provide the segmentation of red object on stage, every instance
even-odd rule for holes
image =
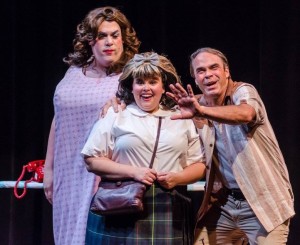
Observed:
[[[27,191],[27,183],[35,181],[36,182],[42,183],[43,182],[44,172],[44,166],[45,160],[35,160],[28,163],[28,164],[23,166],[23,170],[14,187],[14,194],[16,198],[20,199],[24,197]],[[21,181],[25,174],[26,170],[29,172],[33,172],[33,176],[28,180],[25,181],[23,191],[21,195],[18,194],[17,190],[19,182]]]

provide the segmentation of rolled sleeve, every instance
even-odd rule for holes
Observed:
[[[254,125],[259,124],[263,124],[265,119],[265,110],[264,105],[255,87],[249,84],[243,84],[234,92],[233,97],[233,101],[234,105],[247,104],[253,107],[256,113],[256,118],[254,124],[253,122]]]
[[[204,151],[202,146],[201,148],[200,139],[198,133],[193,122],[189,120],[188,123],[189,132],[188,135],[188,141],[187,160],[187,165],[189,165],[196,162],[202,162],[205,160],[205,156]]]

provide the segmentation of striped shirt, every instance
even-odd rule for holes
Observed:
[[[252,209],[266,230],[269,232],[295,214],[294,207],[294,198],[287,168],[281,151],[271,125],[268,119],[265,107],[257,91],[252,85],[245,83],[238,84],[230,80],[228,87],[226,97],[229,101],[225,104],[231,104],[238,105],[242,103],[246,103],[252,106],[256,112],[256,121],[249,124],[234,125],[224,124],[220,124],[221,130],[219,139],[225,147],[226,158],[231,168],[236,181]],[[217,156],[212,157],[215,153],[214,149],[216,142],[216,133],[213,124],[208,120],[199,118],[195,120],[205,152],[207,168],[206,176],[207,190],[216,191],[222,187],[222,183],[217,177],[217,175],[210,178],[211,169],[218,165]],[[203,205],[200,209],[205,210],[209,201],[210,191],[206,191],[205,195]],[[198,103],[205,105],[205,100],[202,96]],[[220,173],[217,166],[214,171]]]

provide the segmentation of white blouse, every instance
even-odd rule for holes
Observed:
[[[167,111],[160,109],[157,112],[150,114],[142,110],[134,103],[127,106],[124,111],[120,110],[116,114],[111,107],[106,116],[100,119],[96,122],[84,147],[81,153],[88,156],[100,157],[104,156],[118,163],[144,167],[149,166],[153,151],[157,133],[158,121],[158,116],[162,117],[162,122],[160,136],[156,155],[153,166],[153,169],[160,172],[179,172],[185,167],[193,163],[202,161],[204,158],[204,154],[201,149],[198,135],[192,120],[171,120],[169,116],[179,113],[178,109],[174,111],[169,110]]]

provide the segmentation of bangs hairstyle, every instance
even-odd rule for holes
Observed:
[[[132,85],[134,79],[144,79],[148,78],[161,77],[163,85],[165,92],[171,92],[169,86],[170,84],[181,83],[180,77],[178,75],[175,68],[169,59],[162,55],[159,55],[153,52],[148,52],[137,55],[126,64],[123,70],[123,72],[119,79],[119,86],[116,95],[120,100],[124,101],[126,105],[130,104],[135,101],[132,92]],[[176,103],[164,93],[161,99],[160,104],[167,109],[171,109]],[[139,56],[139,58],[136,57]]]

